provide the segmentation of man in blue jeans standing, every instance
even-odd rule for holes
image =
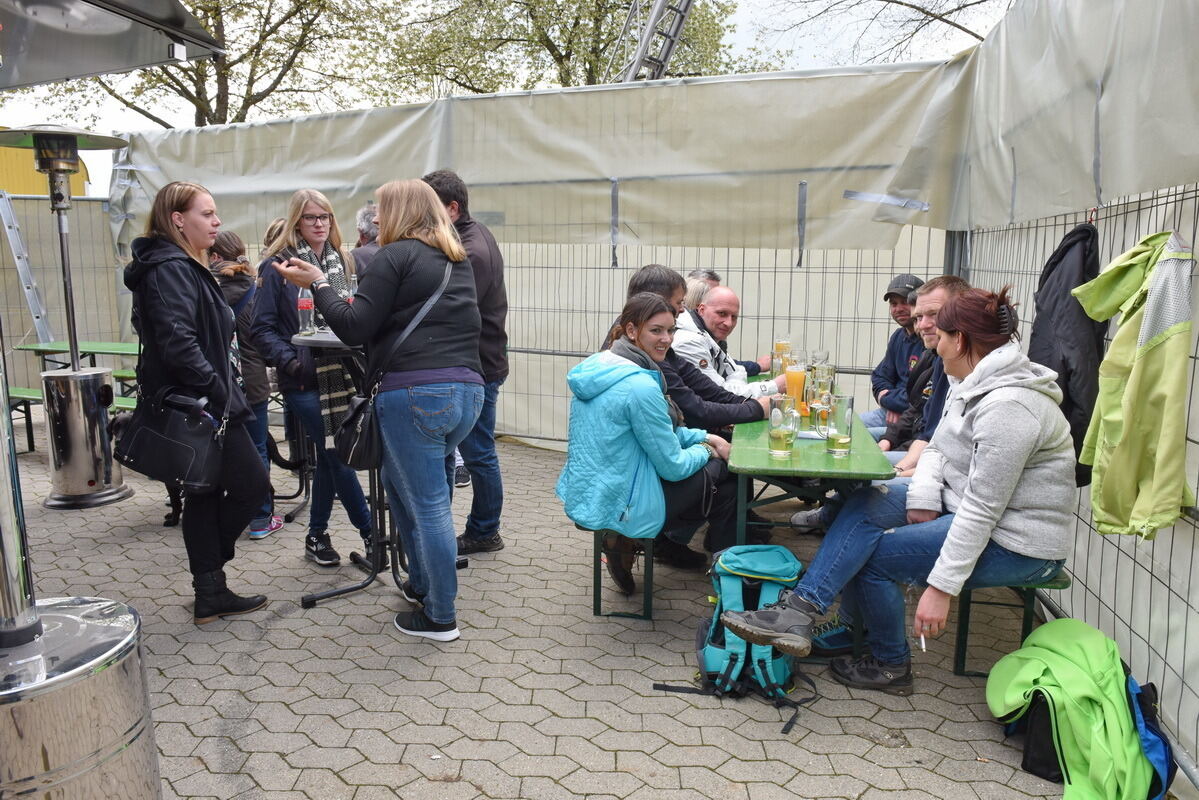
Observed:
[[[496,406],[499,388],[508,375],[506,321],[508,307],[503,276],[503,259],[493,235],[485,226],[472,218],[469,213],[467,188],[459,176],[451,170],[438,170],[423,177],[424,181],[432,187],[445,207],[466,251],[473,270],[482,325],[479,348],[485,386],[483,406],[475,425],[458,447],[471,479],[473,498],[464,533],[457,537],[459,555],[502,550],[504,546],[499,530],[503,501],[502,481],[495,445]],[[452,455],[447,461],[447,474],[453,476],[454,462]]]

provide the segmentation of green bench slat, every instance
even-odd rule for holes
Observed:
[[[112,372],[112,376],[114,380],[125,381],[131,381],[136,380],[136,369],[114,369]]]
[[[42,402],[43,398],[42,391],[37,389],[10,386],[8,390],[9,399],[25,400],[38,402]]]
[[[135,409],[137,404],[137,397],[123,397],[119,396],[113,398],[112,408],[123,411],[131,411]]]

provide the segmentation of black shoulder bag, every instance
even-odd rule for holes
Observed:
[[[347,412],[333,435],[334,449],[343,462],[355,470],[377,469],[382,463],[382,443],[374,407],[374,402],[386,367],[402,344],[419,324],[444,292],[451,275],[452,263],[447,260],[442,282],[399,335],[385,357],[381,359],[362,391],[349,399]]]
[[[204,400],[185,395],[178,386],[165,386],[150,397],[145,396],[139,381],[137,406],[129,416],[122,414],[112,423],[113,431],[118,437],[113,456],[123,465],[150,478],[197,494],[215,491],[219,486],[221,466],[221,450],[230,411],[233,391],[231,369],[226,365],[226,405],[220,420],[205,412]],[[140,378],[142,344],[139,336],[138,371]]]

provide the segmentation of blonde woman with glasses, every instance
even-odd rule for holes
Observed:
[[[252,328],[252,340],[268,365],[276,367],[278,384],[288,410],[318,447],[304,557],[320,566],[337,566],[341,557],[333,547],[327,530],[335,494],[340,498],[350,520],[369,549],[372,527],[370,511],[356,472],[339,459],[334,450],[324,444],[344,414],[344,399],[349,398],[341,362],[335,358],[314,356],[311,348],[293,346],[291,339],[300,330],[297,309],[298,288],[290,284],[269,264],[288,259],[301,261],[318,271],[340,298],[350,296],[348,275],[340,231],[330,202],[319,190],[303,189],[292,195],[282,231],[266,250]],[[343,397],[340,415],[322,398]]]
[[[445,642],[459,638],[455,608],[457,543],[450,508],[453,474],[451,454],[473,427],[484,403],[484,382],[478,349],[481,325],[472,270],[446,211],[433,189],[421,180],[393,181],[377,189],[380,250],[362,281],[353,305],[344,301],[317,267],[295,256],[275,267],[291,283],[312,288],[315,304],[335,334],[346,344],[365,345],[371,357],[368,373],[383,372],[375,407],[383,442],[383,482],[409,564],[409,577],[400,590],[415,610],[397,614],[394,626],[404,634]],[[427,305],[427,311],[407,338],[395,346],[401,334]]]

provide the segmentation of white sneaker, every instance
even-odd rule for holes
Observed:
[[[790,521],[791,527],[799,532],[804,533],[822,532],[826,527],[821,517],[822,507],[818,507],[797,512],[792,516]]]

